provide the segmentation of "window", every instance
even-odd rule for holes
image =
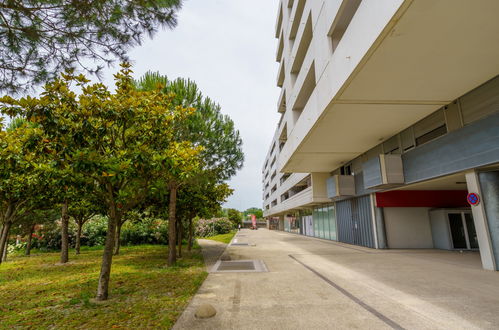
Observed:
[[[346,165],[342,167],[341,167],[340,171],[341,175],[352,175],[353,173],[351,164],[348,164]]]
[[[403,152],[405,152],[414,148],[415,146],[414,136],[413,132],[412,127],[400,132],[401,144]]]
[[[400,154],[400,150],[399,143],[398,135],[395,136],[389,139],[383,143],[383,149],[385,154]]]
[[[274,193],[277,189],[277,185],[274,185],[271,190],[271,193]]]
[[[414,134],[416,145],[417,146],[421,145],[447,133],[447,128],[445,122],[445,118],[444,114],[443,109],[440,109],[420,121],[414,125]]]
[[[421,136],[416,138],[416,145],[418,146],[428,142],[434,139],[447,133],[447,129],[445,124]]]

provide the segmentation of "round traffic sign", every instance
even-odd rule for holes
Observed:
[[[467,200],[470,205],[475,206],[479,204],[480,203],[480,199],[478,194],[474,193],[469,193],[467,197]]]

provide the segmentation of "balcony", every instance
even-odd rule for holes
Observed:
[[[311,13],[307,16],[307,20],[301,33],[297,38],[298,42],[297,46],[295,46],[292,52],[291,61],[291,74],[298,74],[300,71],[306,55],[308,51],[312,41],[313,36],[312,17]]]
[[[277,80],[277,85],[278,87],[282,87],[284,82],[285,76],[285,61],[283,60],[280,64],[278,71]]]
[[[278,106],[277,108],[279,113],[285,113],[286,109],[286,89],[282,87],[281,92],[278,101]]]
[[[276,54],[276,60],[277,62],[281,62],[283,53],[284,45],[284,36],[282,32],[281,35],[279,39],[278,46]]]
[[[294,40],[296,38],[297,32],[299,28],[303,14],[306,2],[305,0],[298,0],[297,6],[294,9],[291,14],[292,20],[290,20],[290,24],[289,37],[290,40]]]
[[[282,4],[282,0],[281,3],[279,5],[279,10],[276,23],[275,34],[275,38],[278,38],[280,34],[282,26],[283,18],[283,13]]]

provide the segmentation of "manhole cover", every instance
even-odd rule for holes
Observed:
[[[219,260],[212,268],[211,272],[266,272],[268,271],[263,261],[259,260],[245,260],[225,261]]]

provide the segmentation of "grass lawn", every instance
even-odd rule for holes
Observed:
[[[199,249],[194,250],[190,254],[184,249],[184,256],[175,267],[166,268],[167,248],[163,246],[143,246],[127,247],[123,246],[120,255],[113,258],[109,301],[97,303],[92,299],[96,293],[102,250],[93,249],[82,251],[81,255],[70,254],[70,264],[58,265],[59,253],[41,253],[30,257],[12,256],[9,261],[0,265],[0,328],[86,328],[120,328],[133,329],[156,328],[171,328],[201,284],[207,276]]]
[[[238,231],[234,230],[227,234],[223,234],[209,237],[205,237],[202,239],[206,239],[213,240],[227,244],[229,244],[232,239],[236,233]]]

